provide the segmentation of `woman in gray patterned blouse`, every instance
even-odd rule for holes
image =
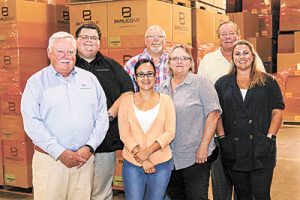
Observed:
[[[175,45],[170,52],[169,65],[172,78],[161,84],[159,90],[162,93],[170,95],[173,99],[176,111],[176,135],[174,140],[171,144],[175,166],[172,172],[171,179],[168,186],[167,193],[171,199],[190,200],[208,199],[208,190],[212,153],[215,148],[214,144],[212,140],[221,111],[217,94],[211,82],[207,79],[196,75],[192,73],[194,62],[188,49],[182,45]]]

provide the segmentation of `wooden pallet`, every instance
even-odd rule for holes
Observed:
[[[0,188],[0,192],[9,192],[18,194],[27,195],[29,196],[33,194],[32,193],[33,189],[31,188],[23,188],[11,186],[5,185],[1,185]]]

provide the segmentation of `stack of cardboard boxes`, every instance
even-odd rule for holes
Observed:
[[[168,3],[163,1],[143,0],[133,0],[131,1],[94,2],[76,3],[70,4],[70,30],[73,35],[78,27],[79,25],[86,23],[94,23],[98,25],[102,31],[101,50],[102,53],[111,57],[123,65],[133,56],[143,51],[145,47],[144,36],[146,29],[153,24],[157,24],[163,27],[166,32],[166,36],[169,43],[182,43],[191,46],[191,8],[185,7],[178,5]],[[160,14],[158,16],[157,12],[163,14],[163,18]]]
[[[276,54],[277,44],[277,40],[278,22],[278,13],[279,3],[276,3],[276,1],[268,1],[268,2],[261,0],[242,0],[242,12],[230,13],[230,20],[234,21],[240,27],[241,31],[241,38],[247,40],[253,44],[264,64],[267,72],[272,72],[276,71]]]
[[[298,86],[300,83],[300,18],[299,12],[300,8],[300,5],[298,0],[280,0],[280,30],[278,39],[277,70],[284,77],[283,86],[283,92],[285,100],[286,106],[284,113],[284,122],[300,122],[300,94]]]
[[[225,13],[226,1],[218,0],[204,0],[202,1],[192,1],[192,51],[193,57],[195,61],[195,72],[198,72],[198,67],[204,55],[215,50],[219,47],[219,40],[217,34],[217,29],[220,23],[224,21],[228,21],[229,19]]]
[[[69,31],[68,12],[68,6],[60,5],[52,5],[30,1],[8,0],[4,0],[0,2],[1,11],[0,30],[0,113],[1,122],[0,131],[1,155],[0,170],[3,174],[0,178],[0,184],[18,187],[27,188],[32,186],[31,163],[33,152],[33,144],[26,135],[23,126],[20,110],[20,99],[28,78],[34,73],[49,64],[46,51],[48,40],[51,34],[59,30]]]

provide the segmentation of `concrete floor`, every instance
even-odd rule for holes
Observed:
[[[300,185],[300,127],[282,127],[278,133],[277,142],[277,167],[276,165],[273,181],[271,192],[272,200],[296,200],[300,199],[300,195],[299,191]],[[28,194],[8,192],[4,190],[0,190],[0,200],[32,200],[32,195]],[[124,200],[124,193],[120,192],[116,192],[116,194],[112,200]],[[211,194],[211,189],[210,192],[210,199],[212,199]]]

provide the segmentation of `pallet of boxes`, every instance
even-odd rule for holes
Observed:
[[[70,4],[70,30],[71,34],[75,34],[76,29],[82,24],[87,23],[94,23],[99,26],[102,32],[101,47],[101,52],[106,55],[114,59],[123,66],[131,57],[144,51],[145,45],[144,35],[147,28],[152,25],[157,24],[163,27],[166,33],[168,48],[177,42],[191,46],[192,42],[191,19],[191,8],[184,5],[190,5],[190,1],[180,0],[175,2],[178,4],[172,4],[172,1],[162,0],[163,1],[154,0],[106,1],[108,0],[103,1],[91,2],[87,1],[73,0]],[[113,184],[113,188],[123,190],[122,171],[121,173],[123,160],[120,150],[117,154],[116,169]],[[161,16],[162,13],[164,17]]]
[[[46,50],[48,44],[48,40],[51,34],[59,30],[69,31],[69,22],[66,18],[68,11],[68,7],[64,5],[51,5],[44,3],[30,1],[10,0],[2,0],[0,3],[2,10],[2,14],[0,22],[0,140],[0,185],[22,188],[28,188],[32,187],[32,167],[31,167],[33,152],[33,144],[24,132],[20,108],[20,100],[27,80],[31,75],[49,64]]]
[[[286,107],[284,111],[283,119],[283,123],[287,125],[300,125],[300,91],[298,87],[300,83],[300,17],[299,13],[300,5],[299,1],[295,0],[280,0],[280,13],[279,34],[278,38],[277,71],[278,76],[283,77],[283,91],[285,102]]]

